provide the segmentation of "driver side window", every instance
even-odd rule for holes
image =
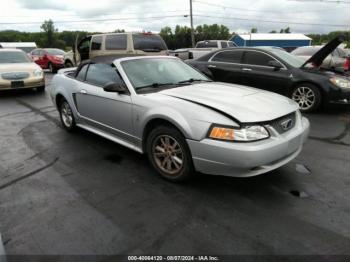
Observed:
[[[112,65],[104,64],[90,64],[86,77],[86,82],[87,82],[94,85],[102,87],[109,83],[120,83],[122,80],[118,73],[116,68],[111,66]]]

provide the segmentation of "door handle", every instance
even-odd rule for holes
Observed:
[[[214,65],[208,65],[208,68],[216,68],[216,66]]]
[[[252,71],[252,69],[250,68],[242,68],[242,71]]]
[[[83,94],[87,94],[87,91],[83,89],[79,91],[81,92],[79,93]]]

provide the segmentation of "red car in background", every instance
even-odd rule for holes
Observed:
[[[31,57],[35,63],[39,65],[42,69],[49,69],[51,73],[55,73],[59,69],[63,68],[64,66],[64,57],[65,53],[63,50],[51,48],[47,48],[45,49],[34,49],[30,54]]]

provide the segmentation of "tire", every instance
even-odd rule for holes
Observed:
[[[71,108],[68,102],[64,99],[62,99],[59,104],[59,112],[62,125],[68,132],[71,132],[75,130],[76,128],[76,124],[74,116]]]
[[[45,86],[41,86],[36,88],[38,93],[39,91],[40,93],[45,91]]]
[[[295,87],[292,92],[291,95],[291,99],[298,103],[300,108],[300,111],[305,112],[311,112],[316,111],[320,107],[322,99],[322,96],[320,91],[318,87],[312,84],[306,83],[305,84],[301,84]]]
[[[192,177],[195,171],[193,165],[191,153],[184,137],[176,128],[169,126],[162,125],[155,128],[148,135],[146,143],[146,149],[149,161],[150,161],[154,169],[164,178],[170,181],[177,182],[188,180]]]

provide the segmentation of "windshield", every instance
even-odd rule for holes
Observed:
[[[293,51],[292,50],[292,54],[299,56],[311,56],[313,55],[321,49],[321,47],[313,47],[307,46],[309,47],[302,47],[298,48]]]
[[[65,55],[65,52],[63,50],[57,49],[45,49],[46,52],[50,55]]]
[[[144,59],[140,59],[125,61],[121,63],[125,72],[136,91],[142,87],[151,86],[158,87],[162,85],[177,84],[188,81],[191,82],[194,80],[203,81],[209,81],[209,79],[188,65],[181,61],[177,59],[159,58],[148,58]]]
[[[287,52],[276,48],[277,49],[270,49],[269,51],[275,55],[283,61],[294,67],[300,68],[305,62],[305,60]]]
[[[24,52],[20,51],[0,51],[0,64],[11,63],[30,63],[32,62],[29,58]]]
[[[145,52],[158,52],[163,50],[167,50],[167,47],[165,43],[162,38],[158,35],[148,34],[133,34],[133,38],[134,48],[136,50],[141,50]]]

